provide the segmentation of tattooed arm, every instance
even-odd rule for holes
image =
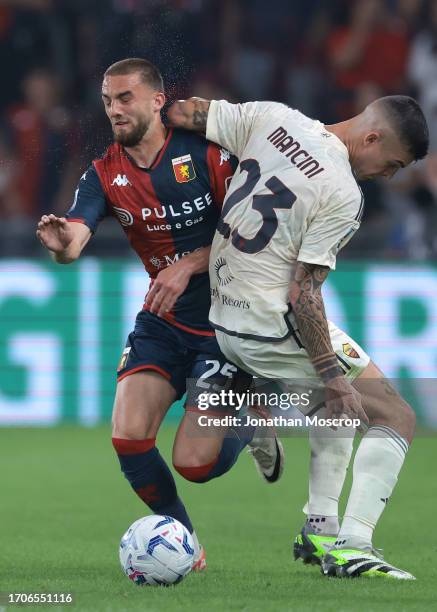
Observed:
[[[317,373],[326,385],[326,405],[329,417],[338,417],[343,414],[367,422],[367,418],[362,408],[360,395],[345,378],[339,364],[331,343],[329,331],[321,289],[323,283],[326,279],[330,269],[327,267],[298,261],[295,266],[289,294],[292,307],[303,343]]]
[[[240,159],[244,151],[248,141],[256,125],[265,124],[267,129],[271,122],[271,114],[279,110],[283,112],[284,106],[277,103],[261,102],[251,102],[240,104],[234,104],[224,100],[206,100],[197,97],[193,97],[187,100],[180,100],[173,103],[167,111],[167,121],[171,126],[193,130],[203,133],[207,139],[226,149],[233,155]]]
[[[316,371],[325,383],[332,378],[343,375],[331,343],[322,294],[321,287],[329,274],[330,268],[323,266],[301,262],[297,262],[294,272],[294,276],[290,289],[290,300],[303,342]]]
[[[193,130],[205,133],[206,129],[210,101],[195,97],[193,97],[187,100],[180,100],[173,103],[169,108],[167,112],[168,121],[171,126]]]

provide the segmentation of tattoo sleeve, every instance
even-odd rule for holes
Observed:
[[[167,116],[169,124],[174,127],[178,127],[198,131],[204,133],[206,132],[206,128],[210,101],[194,97],[187,100],[182,100],[174,102],[169,108],[167,112]]]
[[[331,343],[322,294],[321,287],[330,272],[328,267],[301,262],[297,262],[294,271],[294,276],[290,288],[290,300],[302,340],[316,371],[325,382],[337,376],[342,376],[343,372],[339,365]]]

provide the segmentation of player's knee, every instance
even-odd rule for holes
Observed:
[[[173,467],[182,477],[189,481],[200,483],[207,482],[209,479],[209,475],[216,462],[217,459],[201,452],[196,452],[191,449],[186,448],[182,450],[175,450],[173,454]]]
[[[176,471],[185,479],[191,482],[198,483],[203,483],[208,482],[211,478],[210,473],[216,462],[211,462],[213,463],[203,465],[191,466],[185,466],[179,465],[174,463],[173,465]]]
[[[112,438],[120,438],[130,440],[139,440],[151,437],[151,432],[147,431],[146,423],[142,423],[140,428],[136,421],[128,418],[126,413],[120,411],[114,413],[112,424]]]
[[[126,406],[116,406],[112,420],[112,437],[117,438],[122,438],[130,440],[142,440],[156,437],[157,431],[159,426],[157,422],[147,414],[130,411]]]
[[[393,424],[393,428],[404,437],[410,441],[414,434],[416,420],[416,416],[410,405],[404,400],[401,397],[399,402],[393,403],[390,414]]]
[[[375,418],[375,424],[385,424],[393,429],[410,443],[414,436],[416,421],[416,416],[414,411],[408,403],[402,398],[398,396],[395,401],[391,402],[387,407],[385,418]]]
[[[150,432],[144,430],[144,426],[140,429],[134,425],[130,425],[127,423],[122,422],[118,422],[114,420],[112,426],[112,438],[126,439],[127,440],[137,441],[149,438],[154,437]]]
[[[402,403],[402,420],[403,426],[405,430],[405,436],[410,442],[413,437],[415,431],[416,423],[416,414],[412,408],[407,402],[403,400]]]

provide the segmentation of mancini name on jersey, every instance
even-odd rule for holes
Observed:
[[[294,166],[304,173],[307,178],[311,178],[324,171],[319,162],[305,150],[304,150],[299,141],[294,138],[281,126],[279,126],[268,136],[267,140],[271,142],[277,149],[287,157]]]

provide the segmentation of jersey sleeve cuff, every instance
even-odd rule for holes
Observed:
[[[336,257],[327,257],[325,254],[323,257],[319,257],[312,255],[307,255],[303,252],[299,252],[297,259],[299,262],[329,267],[331,270],[335,270],[336,266]]]
[[[217,116],[218,110],[219,101],[212,100],[209,105],[207,121],[206,130],[206,137],[207,139],[219,144]]]
[[[75,222],[79,223],[86,224],[85,220],[82,218],[71,218],[67,217],[66,220],[69,222]]]
[[[79,223],[87,226],[94,235],[95,231],[95,228],[90,227],[89,223],[83,218],[76,217],[78,218],[73,217],[69,218],[70,217],[66,217],[66,219],[68,222]]]

